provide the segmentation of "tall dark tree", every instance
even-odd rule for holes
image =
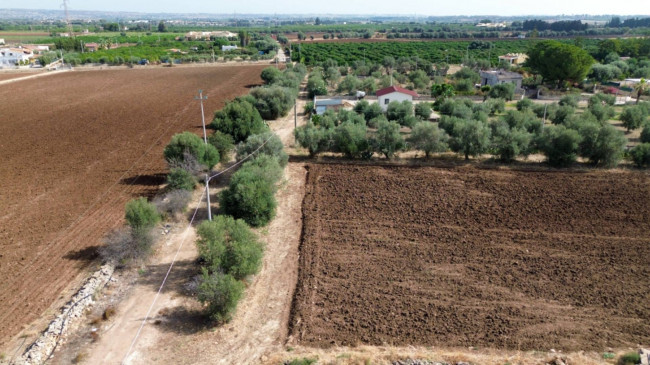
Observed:
[[[553,81],[561,85],[564,81],[579,82],[585,78],[595,60],[584,50],[578,47],[566,44],[556,41],[549,40],[537,43],[528,53],[529,57],[525,64],[541,75],[547,81]]]

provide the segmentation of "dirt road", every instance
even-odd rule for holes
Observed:
[[[130,364],[146,363],[151,364],[246,364],[258,362],[266,355],[278,351],[286,341],[290,309],[297,278],[298,249],[302,225],[302,202],[306,178],[306,170],[302,164],[290,163],[285,170],[285,180],[281,185],[277,195],[278,207],[276,218],[266,227],[257,230],[266,246],[262,270],[251,281],[232,321],[221,327],[209,328],[200,313],[200,307],[196,299],[185,295],[184,286],[197,272],[195,261],[197,253],[194,241],[195,234],[192,228],[186,233],[173,234],[160,248],[153,262],[146,266],[145,273],[137,282],[126,299],[118,305],[116,318],[101,329],[99,340],[81,351],[88,354],[87,363],[118,364],[123,360],[147,312],[179,245],[183,243],[169,280],[152,310],[152,316],[146,323],[125,363]],[[281,138],[286,147],[293,144],[294,115],[292,111],[287,117],[270,123],[271,127]],[[221,180],[212,195],[213,209],[218,210],[216,195],[225,182]],[[59,356],[55,363],[65,363],[71,357],[69,353],[64,356]],[[297,107],[298,112],[304,109],[305,100],[299,99]],[[299,115],[298,124],[305,124],[305,116]]]

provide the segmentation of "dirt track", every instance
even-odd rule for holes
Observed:
[[[303,206],[304,224],[299,280],[292,316],[292,335],[302,346],[369,345],[472,346],[529,350],[596,350],[650,344],[650,179],[643,173],[589,172],[583,173],[498,171],[464,167],[450,169],[335,165],[310,165],[306,197]]]
[[[22,81],[0,88],[0,112],[4,117],[0,126],[0,155],[4,156],[0,169],[0,322],[0,346],[51,305],[63,288],[69,285],[91,260],[103,233],[121,223],[124,203],[135,196],[153,194],[164,181],[165,165],[162,156],[162,150],[173,134],[185,130],[200,131],[200,113],[198,103],[192,99],[200,87],[209,98],[205,105],[207,118],[229,98],[245,93],[248,86],[261,82],[259,75],[264,65],[250,66],[123,70],[71,72],[50,77]]]

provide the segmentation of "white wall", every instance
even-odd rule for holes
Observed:
[[[397,92],[393,92],[388,94],[378,97],[378,102],[381,107],[383,111],[386,111],[389,103],[393,101],[396,101],[401,102],[407,100],[412,102],[414,98],[410,95]]]

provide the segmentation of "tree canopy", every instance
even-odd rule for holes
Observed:
[[[595,60],[590,56],[588,52],[579,47],[555,41],[549,40],[538,43],[529,50],[528,55],[529,57],[524,66],[529,67],[540,74],[547,81],[554,81],[561,85],[565,81],[578,82],[583,80],[586,76]]]

